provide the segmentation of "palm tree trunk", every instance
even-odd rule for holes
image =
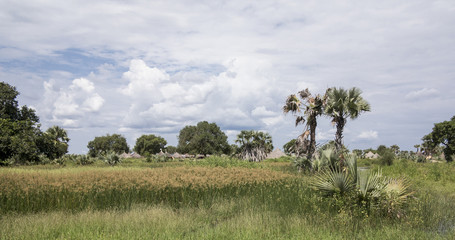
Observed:
[[[337,129],[335,137],[335,142],[336,152],[339,153],[340,153],[342,149],[342,145],[343,131],[346,121],[344,118],[338,118],[336,122],[336,127]]]
[[[316,145],[316,139],[315,141],[316,131],[317,123],[316,121],[312,121],[310,125],[310,146],[309,146],[307,158],[310,159],[311,159],[315,151]]]

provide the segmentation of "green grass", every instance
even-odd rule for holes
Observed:
[[[33,166],[0,169],[0,175],[8,173],[34,176],[41,174],[45,176],[80,174],[91,172],[98,174],[107,173],[134,173],[146,168],[159,168],[160,172],[168,169],[207,169],[208,173],[217,169],[229,169],[240,168],[252,173],[258,171],[284,172],[292,177],[279,180],[238,183],[227,183],[221,186],[196,187],[188,185],[160,188],[135,188],[130,185],[110,187],[82,193],[76,191],[48,188],[25,194],[19,191],[14,195],[0,195],[0,239],[455,239],[455,166],[451,164],[416,163],[396,160],[392,166],[381,167],[384,175],[399,177],[404,176],[411,180],[414,197],[410,199],[404,207],[405,214],[397,218],[380,211],[367,213],[363,208],[355,205],[347,207],[344,199],[326,198],[310,187],[313,176],[298,173],[288,161],[268,161],[261,163],[248,163],[233,159],[212,157],[208,159],[188,162],[148,163],[140,159],[121,163],[119,167],[112,167],[97,165],[80,167],[76,166],[57,167],[53,166]],[[369,163],[372,169],[377,167],[376,163]]]

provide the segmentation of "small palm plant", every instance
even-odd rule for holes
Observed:
[[[111,151],[109,152],[104,156],[103,157],[105,162],[110,165],[113,166],[121,162],[121,159],[115,152]]]
[[[343,196],[347,195],[355,198],[361,204],[369,209],[372,207],[379,207],[386,210],[389,216],[394,216],[401,217],[403,214],[401,208],[406,201],[412,194],[409,183],[405,178],[396,179],[383,177],[380,169],[376,172],[367,171],[360,173],[357,167],[357,158],[353,155],[347,155],[342,165],[335,164],[318,174],[312,184],[312,185],[326,196],[332,196],[336,195]],[[330,155],[326,154],[326,157],[334,158]],[[330,158],[329,162],[335,161]]]

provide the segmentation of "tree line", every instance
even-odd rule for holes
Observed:
[[[21,107],[16,99],[19,94],[15,87],[0,81],[0,165],[34,163],[40,162],[43,158],[54,159],[60,158],[68,152],[68,145],[69,139],[66,131],[58,126],[53,126],[44,131],[40,130],[39,118],[36,114],[35,110],[26,106]],[[298,92],[287,97],[283,109],[284,114],[291,113],[296,117],[295,125],[306,124],[303,133],[283,146],[286,153],[295,153],[298,157],[304,156],[308,159],[312,158],[316,149],[316,138],[317,118],[324,115],[330,117],[337,130],[333,144],[336,151],[340,154],[343,150],[343,131],[348,119],[355,119],[362,113],[370,110],[370,104],[361,97],[361,90],[355,87],[347,90],[334,87],[327,89],[324,95],[314,95],[307,89]],[[170,153],[214,155],[219,154],[234,155],[250,161],[262,161],[273,149],[272,137],[266,132],[250,130],[243,130],[237,135],[236,144],[229,145],[226,134],[216,124],[202,121],[193,126],[186,126],[179,131],[177,146],[167,146],[167,141],[163,138],[153,134],[143,135],[137,139],[133,151],[143,156],[153,155],[162,151]],[[449,121],[435,124],[433,131],[422,139],[424,143],[420,146],[428,153],[434,152],[442,146],[447,161],[451,161],[455,151],[455,116]],[[112,152],[118,154],[131,152],[126,140],[121,134],[108,135],[95,137],[87,146],[89,156],[93,157],[106,155]]]

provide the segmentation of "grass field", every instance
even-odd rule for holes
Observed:
[[[207,160],[163,163],[147,163],[143,160],[130,160],[115,167],[97,165],[80,167],[69,164],[65,167],[39,166],[0,168],[0,239],[455,239],[455,164],[421,164],[405,161],[396,161],[393,166],[381,167],[385,176],[406,176],[411,182],[414,195],[404,207],[405,215],[398,218],[385,215],[378,212],[366,212],[360,207],[343,205],[343,199],[324,197],[310,186],[314,175],[299,173],[287,161],[271,161],[255,164],[224,158],[212,158]],[[376,164],[371,164],[371,168],[376,168]]]

